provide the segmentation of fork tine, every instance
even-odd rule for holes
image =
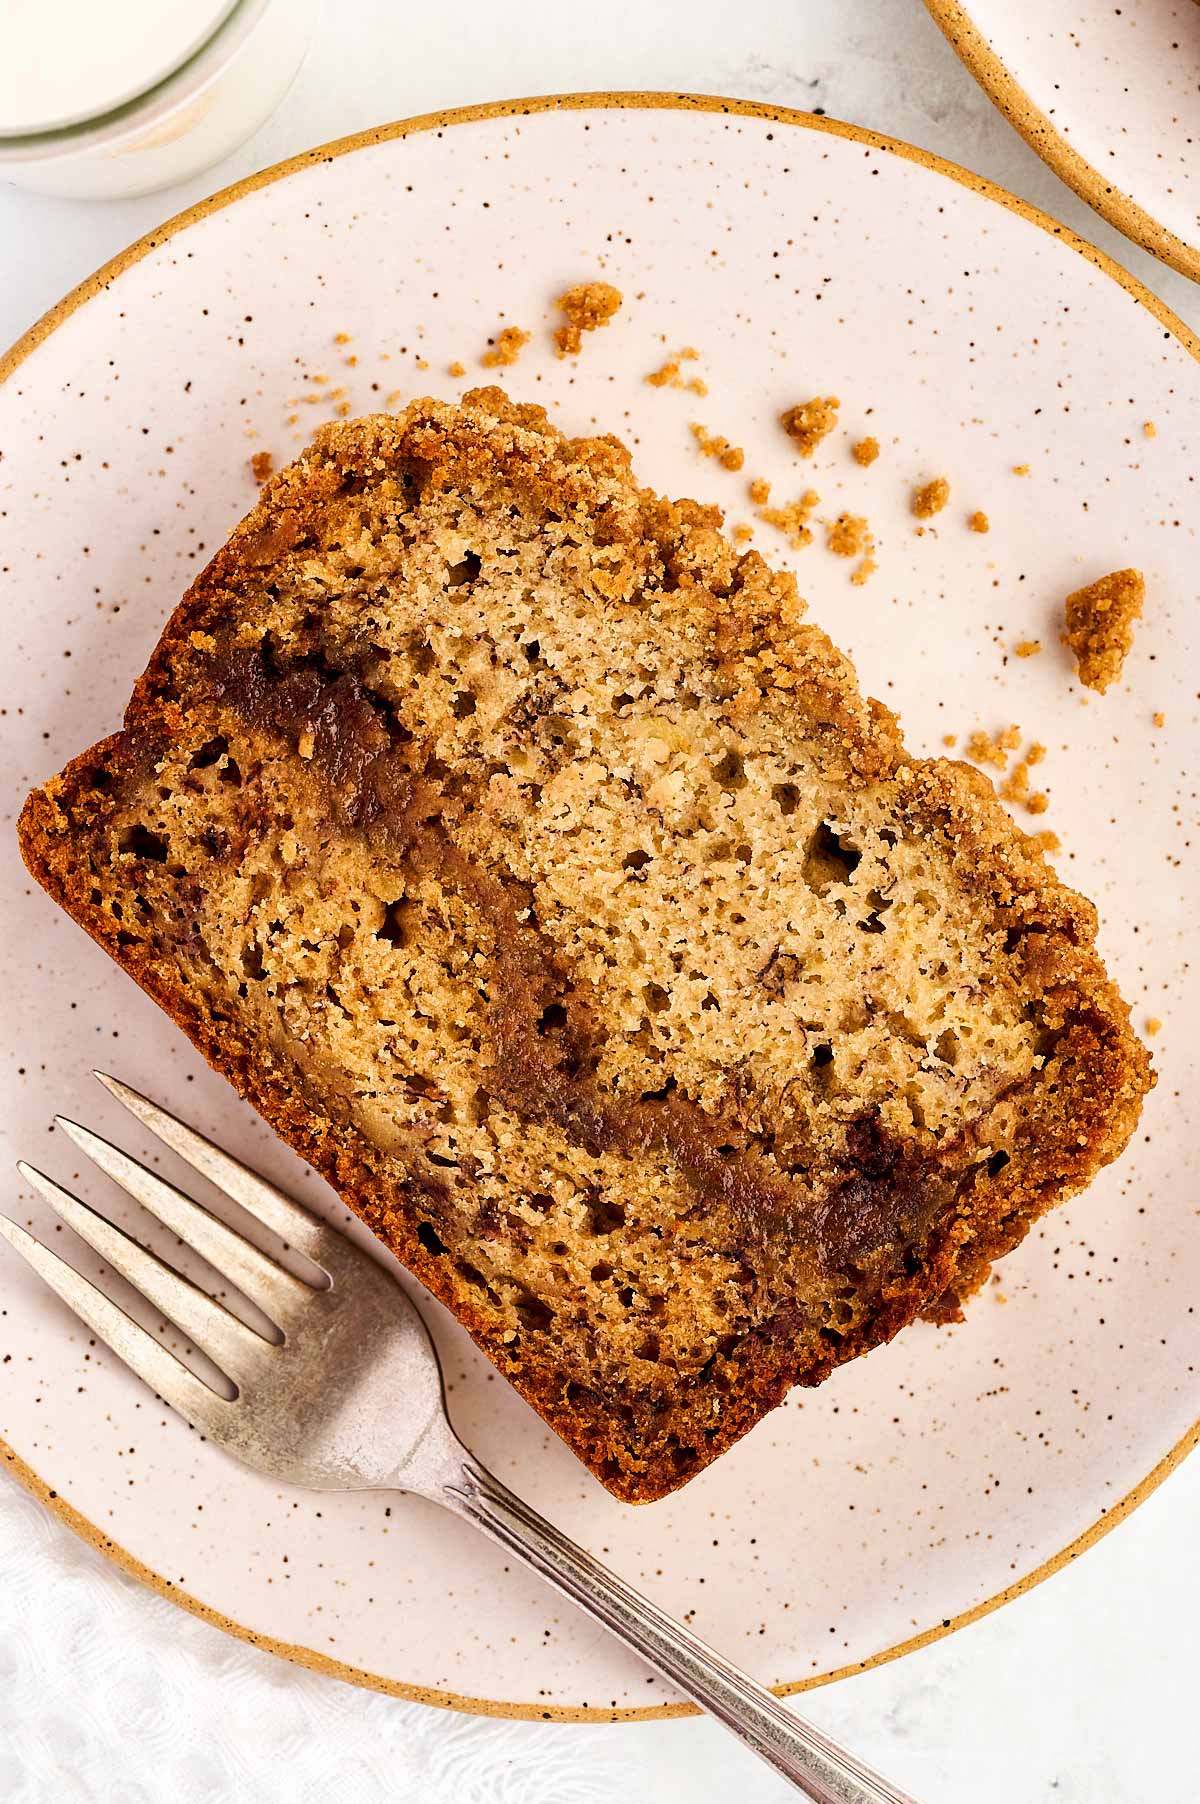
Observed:
[[[186,1368],[151,1335],[129,1317],[101,1291],[7,1217],[0,1215],[0,1235],[22,1256],[78,1317],[164,1401],[178,1411],[198,1430],[220,1439],[227,1430],[229,1404]]]
[[[323,1251],[329,1246],[330,1230],[302,1205],[182,1121],[123,1082],[101,1071],[93,1072],[105,1089],[187,1164],[290,1245],[320,1264]]]
[[[298,1308],[312,1299],[312,1291],[231,1228],[157,1174],[87,1128],[58,1115],[54,1122],[88,1158],[265,1312],[281,1328]]]
[[[102,1256],[109,1267],[129,1282],[235,1381],[249,1373],[254,1358],[267,1352],[270,1345],[236,1318],[229,1311],[50,1178],[22,1160],[16,1167],[54,1211],[86,1242]]]

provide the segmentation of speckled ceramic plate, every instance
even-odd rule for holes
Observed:
[[[1069,235],[973,177],[830,122],[710,101],[603,98],[506,106],[385,129],[255,178],[147,238],[61,306],[7,358],[0,395],[4,672],[4,1130],[7,1146],[74,1182],[77,1160],[47,1124],[58,1107],[138,1143],[87,1073],[99,1061],[162,1097],[320,1207],[330,1200],[149,1003],[22,874],[10,825],[25,788],[110,727],[177,594],[252,501],[251,454],[289,455],[321,417],[471,380],[501,320],[534,333],[508,384],[573,429],[614,429],[632,442],[644,478],[750,517],[747,477],[770,477],[779,501],[812,484],[826,516],[845,508],[870,519],[879,569],[862,587],[818,538],[794,555],[761,523],[758,543],[795,563],[815,614],[855,656],[867,687],[901,709],[914,747],[1014,721],[1049,748],[1039,772],[1066,874],[1100,903],[1103,947],[1142,1021],[1158,1016],[1160,1082],[1126,1158],[1032,1236],[956,1330],[919,1327],[774,1413],[717,1465],[665,1503],[634,1511],[607,1496],[435,1308],[431,1310],[464,1436],[539,1507],[765,1679],[795,1688],[946,1630],[1053,1569],[1141,1497],[1189,1445],[1200,1403],[1194,1306],[1200,1269],[1191,1178],[1200,1000],[1188,958],[1195,921],[1187,859],[1197,765],[1197,346],[1151,297]],[[671,1702],[638,1665],[459,1522],[411,1499],[290,1493],[241,1469],[198,1439],[84,1334],[14,1258],[0,1261],[0,1429],[16,1470],[113,1557],[230,1629],[346,1677],[462,1707],[546,1715],[637,1713]],[[1062,595],[1083,580],[1131,562],[1145,569],[1150,601],[1123,683],[1102,699],[1081,695],[1055,634]],[[550,299],[568,282],[601,273],[626,293],[622,314],[572,362],[552,356]],[[817,392],[841,396],[843,427],[803,467],[774,422],[781,407]],[[913,483],[947,475],[951,503],[922,533],[907,509]],[[700,456],[688,429],[694,419],[747,449],[738,475]],[[706,396],[643,380],[683,345]],[[65,1244],[13,1177],[3,1205]],[[869,431],[883,448],[870,469],[851,458],[850,441]],[[1014,643],[1035,636],[1042,655],[1015,659]],[[991,516],[988,536],[967,530],[974,509]],[[122,1209],[87,1172],[86,1192]]]
[[[1195,0],[1127,0],[1124,5],[1051,4],[1041,0],[928,0],[926,6],[978,82],[1043,159],[1092,206],[1127,236],[1184,273],[1200,281],[1200,13]]]

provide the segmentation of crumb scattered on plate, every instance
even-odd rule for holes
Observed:
[[[509,326],[502,329],[489,343],[490,348],[481,356],[481,365],[486,368],[508,367],[516,363],[523,348],[530,340],[530,333],[514,326]]]
[[[762,477],[752,479],[748,489],[750,500],[757,506],[764,506],[769,500],[771,489],[770,483]]]
[[[868,519],[844,512],[826,524],[826,548],[834,554],[845,558],[856,557],[861,560],[851,575],[851,583],[861,587],[878,568],[874,555],[875,546]]]
[[[1157,437],[1157,427],[1154,421],[1150,420],[1146,420],[1143,424],[1143,434],[1148,439],[1153,439]]]
[[[699,351],[691,346],[686,346],[666,360],[658,369],[647,374],[645,380],[649,385],[657,387],[669,387],[685,390],[703,397],[709,393],[707,383],[697,375],[686,377],[683,373],[682,364],[699,359]]]
[[[744,464],[744,452],[742,448],[732,445],[723,435],[710,433],[702,424],[693,421],[690,430],[704,456],[715,458],[725,470],[733,472],[741,470]]]
[[[272,454],[266,450],[260,450],[252,455],[249,461],[252,474],[256,482],[261,486],[266,482],[273,472],[274,466]]]
[[[836,396],[815,397],[786,409],[779,417],[784,430],[797,447],[802,457],[811,457],[818,444],[837,426],[840,401]]]
[[[1066,629],[1062,639],[1074,653],[1080,682],[1101,693],[1120,678],[1123,662],[1133,644],[1133,623],[1142,616],[1145,586],[1142,572],[1128,567],[1109,574],[1067,596],[1064,607]]]
[[[1155,711],[1152,717],[1153,725],[1157,728],[1162,728],[1165,724],[1165,714],[1161,711]]]
[[[861,466],[869,466],[877,459],[880,453],[879,441],[874,436],[868,436],[855,443],[852,449],[853,459]]]
[[[1008,768],[1009,754],[1018,748],[1021,738],[1020,728],[1014,724],[995,735],[977,729],[969,735],[965,748],[967,757],[978,765],[989,766],[1007,774],[997,790],[1001,799],[1012,803],[1023,802],[1030,813],[1039,814],[1046,811],[1050,801],[1045,793],[1031,790],[1030,770],[1043,761],[1046,755],[1046,746],[1034,740],[1010,772]],[[951,743],[955,736],[947,735],[943,743]]]
[[[1030,814],[1043,814],[1049,806],[1049,798],[1044,792],[1031,790],[1030,769],[1044,759],[1046,747],[1033,741],[1025,753],[1007,774],[996,790],[1000,799],[1009,803],[1023,803]],[[1005,771],[1008,753],[1016,748],[1020,737],[1018,729],[1013,725],[994,739],[983,733],[973,733],[968,743],[968,755],[978,763],[992,764]]]
[[[827,525],[826,548],[840,557],[853,557],[862,555],[870,548],[871,538],[869,523],[865,517],[842,513]]]
[[[1008,754],[1019,746],[1021,735],[1019,727],[1015,723],[994,736],[982,730],[974,730],[967,739],[966,750],[968,758],[981,765],[989,765],[1003,771],[1007,768]]]
[[[1029,475],[1031,467],[1027,462],[1020,464],[1016,464],[1012,466],[1012,473],[1017,476],[1024,477]]]
[[[1043,650],[1042,643],[1039,639],[1026,639],[1016,643],[1014,650],[1016,657],[1023,659],[1027,659],[1037,655]]]
[[[1155,1016],[1146,1017],[1145,1024],[1145,1030],[1148,1035],[1154,1036],[1161,1030],[1163,1023],[1161,1019]]]
[[[950,493],[950,485],[948,479],[943,476],[937,476],[927,483],[919,486],[914,490],[911,499],[911,513],[919,519],[931,518],[943,510],[947,503]]]
[[[451,377],[456,378],[460,378],[466,375],[466,367],[461,361],[455,360],[449,366],[448,372]]]
[[[968,518],[969,529],[975,533],[984,534],[990,532],[990,521],[988,515],[981,510],[974,510]]]
[[[1000,786],[998,792],[1002,800],[1012,802],[1023,801],[1028,798],[1030,791],[1029,767],[1027,761],[1021,760],[1014,767]]]
[[[765,523],[784,533],[793,549],[801,549],[811,543],[813,535],[808,523],[821,499],[814,490],[808,490],[794,501],[781,506],[764,506],[759,508],[759,518]]]
[[[566,323],[555,330],[553,335],[558,357],[577,355],[581,349],[582,334],[606,326],[620,309],[623,301],[622,292],[610,283],[598,281],[575,284],[558,296],[556,305],[566,317]]]

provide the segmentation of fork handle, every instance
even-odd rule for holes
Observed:
[[[796,1717],[778,1698],[568,1539],[466,1453],[459,1474],[443,1487],[442,1500],[569,1597],[740,1739],[815,1804],[917,1804],[911,1796],[892,1785],[813,1726]]]

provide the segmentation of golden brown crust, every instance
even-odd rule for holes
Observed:
[[[535,409],[482,389],[456,409],[434,403],[325,429],[299,463],[279,473],[177,609],[132,697],[123,728],[28,799],[19,828],[28,867],[467,1327],[489,1356],[616,1495],[638,1502],[663,1495],[728,1446],[796,1382],[812,1384],[921,1314],[951,1320],[994,1258],[1125,1145],[1148,1081],[1146,1057],[1093,950],[1094,910],[1065,888],[967,765],[908,759],[889,712],[859,695],[850,665],[802,615],[792,582],[721,537],[717,511],[639,491],[615,440],[565,441]],[[945,1064],[895,1038],[883,1001],[843,1024],[848,1043],[909,1060],[915,1112],[907,1129],[889,1114],[888,1081],[823,1062],[815,1024],[778,1037],[779,1009],[818,1007],[797,956],[780,942],[752,975],[720,966],[733,926],[688,930],[720,1014],[675,1013],[669,969],[637,993],[663,1012],[622,1027],[632,977],[596,951],[587,887],[607,880],[603,772],[649,750],[645,778],[623,778],[615,832],[642,810],[658,838],[614,868],[625,895],[611,953],[630,913],[672,901],[649,885],[655,865],[717,841],[710,827],[667,833],[668,795],[698,784],[693,743],[729,745],[711,806],[805,865],[800,889],[818,931],[905,953],[900,917],[922,884],[903,875],[902,850],[979,921],[975,970],[995,973],[995,1020],[1012,1069]],[[465,531],[481,549],[450,569],[437,632],[480,584],[498,621],[487,669],[448,701],[395,596],[430,579],[425,554],[461,559]],[[666,647],[647,702],[620,695],[597,725],[596,698],[562,677],[581,640],[571,613],[553,651],[554,612],[583,594],[596,632],[638,642],[629,669]],[[814,775],[828,814],[806,852],[754,809],[755,779],[785,756]],[[588,768],[595,800],[575,831],[593,836],[580,893],[571,888],[572,840],[537,847]],[[715,865],[709,851],[689,882],[702,894],[750,897],[759,864]],[[410,1019],[423,1035],[424,1075],[385,1079]],[[564,571],[538,600],[504,575],[524,555],[532,572]],[[896,885],[855,928],[872,858]],[[751,1057],[724,1059],[718,1027],[730,1032],[761,1041]],[[934,974],[931,999],[967,1021],[962,995]],[[795,784],[774,782],[773,820],[796,809]],[[566,736],[592,733],[590,761],[561,747]],[[756,919],[773,934],[768,873]],[[674,704],[683,660],[696,694]]]

